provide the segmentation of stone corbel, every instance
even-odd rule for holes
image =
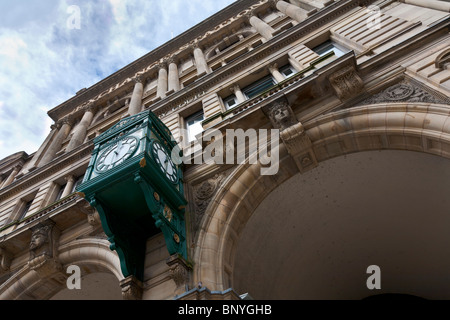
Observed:
[[[303,173],[317,166],[318,163],[312,147],[312,142],[306,133],[302,124],[297,119],[291,107],[286,99],[281,99],[267,106],[263,111],[269,118],[272,124],[275,128],[280,130],[280,137],[286,147],[287,151],[294,160],[300,172]]]
[[[354,66],[348,66],[334,73],[329,77],[329,81],[336,94],[338,98],[342,101],[348,100],[356,96],[364,90],[364,83],[356,70]]]
[[[185,292],[189,281],[189,270],[190,268],[184,259],[177,254],[168,258],[166,262],[170,269],[170,277],[175,283],[177,287],[175,291],[175,295],[179,295]]]
[[[0,247],[0,275],[4,273],[9,271],[10,269],[11,264],[13,256],[10,252],[5,249]]]
[[[137,278],[133,276],[130,276],[120,281],[120,286],[122,289],[122,295],[124,300],[142,300],[143,286],[142,282],[137,279]]]
[[[84,201],[79,204],[80,211],[82,211],[85,215],[86,213],[88,223],[92,226],[96,227],[101,225],[100,217],[98,211],[90,205],[87,201]],[[85,196],[79,195],[83,198]]]
[[[306,133],[302,124],[300,122],[280,132],[280,137],[285,145],[289,153],[294,160],[300,172],[303,173],[311,169],[316,167],[318,164],[315,154],[312,147],[312,143],[309,137]]]
[[[62,264],[59,262],[57,249],[59,241],[59,235],[60,233],[53,221],[47,219],[47,221],[40,223],[31,229],[32,233],[30,244],[30,255],[28,263],[29,268],[37,272],[41,278],[54,278],[60,281],[64,281],[65,277],[64,273],[62,271]]]

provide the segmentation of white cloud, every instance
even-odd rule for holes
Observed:
[[[0,159],[19,151],[25,151],[30,154],[36,151],[49,133],[51,121],[46,112],[73,96],[78,90],[92,85],[147,53],[170,39],[172,33],[176,36],[233,2],[233,0],[193,0],[189,1],[179,0],[168,1],[152,0],[110,0],[106,1],[56,0],[37,3],[31,0],[9,1],[7,9],[3,8],[4,2],[0,4]],[[79,30],[67,28],[67,20],[70,16],[66,9],[72,5],[80,6],[81,22]]]

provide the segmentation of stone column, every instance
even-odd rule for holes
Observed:
[[[175,59],[173,58],[172,58],[168,60],[169,65],[168,82],[168,91],[170,92],[172,91],[176,92],[180,90],[180,84],[179,77],[178,66]]]
[[[168,88],[168,76],[167,72],[166,65],[162,63],[159,66],[157,86],[157,98],[165,98]]]
[[[297,22],[301,22],[305,20],[307,17],[307,11],[297,6],[282,0],[274,0],[277,9],[284,14],[297,21]]]
[[[90,103],[84,108],[85,112],[82,118],[82,119],[78,125],[76,130],[72,137],[66,150],[68,152],[74,149],[83,143],[86,137],[87,133],[87,131],[92,122],[94,116],[95,110],[94,103]]]
[[[133,80],[135,84],[131,99],[128,109],[128,113],[131,117],[132,116],[141,112],[142,108],[142,101],[144,86],[142,78],[138,75],[133,78]]]
[[[199,77],[212,72],[211,68],[208,65],[205,57],[203,51],[197,46],[199,45],[194,45],[193,48],[193,52],[196,65],[197,69],[197,73]]]
[[[40,165],[42,166],[48,163],[54,159],[57,152],[60,151],[63,142],[67,137],[71,130],[71,122],[69,118],[65,118],[59,123],[60,127],[58,132],[45,153],[41,161],[40,160]]]
[[[8,186],[12,183],[19,172],[21,168],[20,166],[16,166],[3,184],[2,187],[3,188],[7,187]]]
[[[275,33],[275,29],[274,29],[269,25],[256,16],[255,13],[251,12],[246,16],[248,16],[249,22],[257,31],[261,36],[268,40],[272,38],[274,33]]]
[[[66,177],[65,178],[66,182],[67,182],[63,192],[61,196],[61,199],[66,197],[71,194],[75,181],[75,177],[71,175]]]
[[[246,99],[246,98],[238,85],[237,84],[230,88],[230,89],[235,95],[238,101],[238,103],[241,103],[245,101]]]
[[[448,2],[433,0],[404,0],[400,1],[405,3],[413,5],[427,8],[446,12],[450,12],[450,3]]]
[[[278,83],[284,81],[285,79],[285,77],[279,72],[278,65],[275,63],[271,65],[270,64],[268,68],[270,72],[275,79]]]

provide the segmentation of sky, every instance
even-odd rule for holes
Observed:
[[[23,151],[31,154],[37,150],[49,133],[53,121],[48,117],[47,112],[72,97],[83,88],[87,88],[144,55],[234,2],[234,0],[67,0],[0,0],[0,160],[16,152]]]

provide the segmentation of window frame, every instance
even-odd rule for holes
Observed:
[[[249,100],[257,96],[263,92],[264,92],[276,85],[277,83],[273,76],[270,74],[268,75],[263,77],[258,80],[247,86],[241,90],[245,97]],[[266,85],[268,84],[270,79],[270,85]]]
[[[187,131],[187,143],[189,144],[195,141],[196,140],[195,136],[201,132],[203,132],[203,128],[201,124],[205,119],[204,113],[203,110],[200,110],[184,118],[186,133]],[[190,128],[198,123],[200,124],[201,130],[192,134],[192,132]],[[194,120],[198,120],[199,121],[195,122],[191,125],[188,123],[191,121],[196,121]],[[199,120],[198,119],[201,117],[201,120]]]
[[[321,57],[331,52],[333,52],[336,57],[340,57],[351,51],[351,49],[349,49],[342,45],[336,42],[329,39],[330,40],[328,40],[313,48],[311,49]]]

